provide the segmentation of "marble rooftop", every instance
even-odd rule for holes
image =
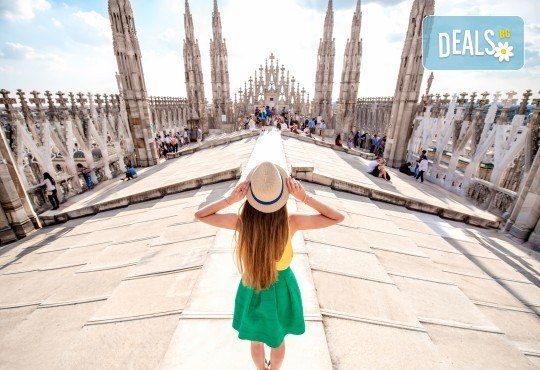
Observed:
[[[283,136],[277,131],[250,135],[189,153],[142,171],[138,179],[127,182],[112,180],[69,200],[57,211],[44,214],[50,225],[19,241],[0,248],[0,369],[253,369],[248,342],[238,340],[231,324],[235,293],[239,278],[232,259],[233,233],[197,222],[192,214],[203,205],[223,196],[261,160],[271,160],[290,170],[300,163],[314,166],[312,181],[303,181],[308,191],[340,209],[347,216],[344,222],[331,228],[296,233],[292,243],[296,254],[292,264],[302,292],[307,330],[303,336],[286,336],[287,352],[282,369],[531,369],[540,367],[540,263],[538,253],[524,248],[492,228],[485,228],[392,204],[392,196],[413,198],[421,207],[442,207],[492,223],[499,219],[427,181],[423,185],[393,170],[390,184],[365,173],[367,160],[332,148]],[[340,190],[323,184],[330,178],[387,194],[386,202]],[[311,211],[291,198],[288,203],[289,210]]]

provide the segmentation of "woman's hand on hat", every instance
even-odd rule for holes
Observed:
[[[232,204],[242,200],[246,195],[249,189],[249,180],[245,180],[237,185],[230,195],[226,198],[225,197],[225,201],[229,204]]]
[[[297,180],[291,177],[288,177],[286,181],[287,187],[291,195],[292,195],[298,200],[303,201],[306,197],[306,192],[301,183]]]

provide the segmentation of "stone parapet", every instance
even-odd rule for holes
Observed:
[[[296,134],[291,132],[287,130],[287,131],[283,130],[280,135],[284,136],[289,137],[297,139],[301,141],[313,143],[317,145],[333,149],[333,150],[340,151],[353,155],[362,157],[370,160],[375,158],[375,155],[372,153],[368,153],[355,149],[351,148],[351,149],[341,146],[341,147],[334,144],[332,138],[332,142],[323,141],[313,138],[308,137],[302,134]]]
[[[53,215],[41,215],[40,219],[45,226],[66,222],[68,220],[96,214],[104,211],[126,207],[133,204],[161,198],[168,195],[199,188],[205,185],[232,180],[240,178],[242,166],[237,167],[224,170],[223,171],[161,187],[99,203],[71,211],[63,212]]]
[[[248,138],[260,135],[260,130],[247,131],[242,131],[232,134],[223,134],[216,136],[208,138],[199,145],[188,145],[188,147],[180,150],[176,152],[168,153],[167,155],[167,159],[177,158],[184,155],[192,154],[195,152],[205,149],[211,148],[217,146],[226,144]]]
[[[498,217],[496,220],[488,219],[463,212],[431,204],[421,200],[413,199],[387,191],[370,187],[353,182],[334,178],[320,173],[315,170],[313,164],[307,163],[293,163],[291,166],[291,175],[298,179],[330,187],[333,189],[367,197],[373,200],[389,203],[405,207],[408,209],[437,215],[443,218],[467,223],[472,225],[489,228],[498,228],[503,220]]]

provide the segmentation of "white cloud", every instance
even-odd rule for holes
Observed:
[[[181,56],[181,50],[164,52],[149,51],[144,53],[141,60],[145,73],[145,84],[149,95],[170,96],[185,96],[185,83],[183,73],[183,59]]]
[[[62,27],[62,23],[55,18],[51,18],[51,20],[54,26],[58,28],[61,28]]]
[[[12,73],[14,71],[12,67],[10,66],[0,66],[0,73],[6,73],[4,74]]]
[[[0,16],[5,19],[12,21],[19,20],[29,20],[34,18],[36,14],[34,13],[37,11],[42,11],[47,10],[51,8],[51,4],[46,0],[2,0],[0,3]]]
[[[163,41],[168,43],[172,43],[176,45],[181,45],[182,41],[182,35],[179,30],[171,27],[170,27],[161,32],[159,39]]]
[[[61,58],[54,54],[40,53],[36,52],[34,48],[18,43],[10,42],[6,42],[4,47],[2,48],[0,56],[5,59],[26,60],[38,60],[52,62],[57,62],[61,60]]]
[[[112,39],[109,19],[93,10],[92,11],[84,12],[80,10],[72,14],[77,25],[77,27],[73,27],[76,31],[78,37],[82,40],[87,40],[95,38],[105,40],[110,40]]]

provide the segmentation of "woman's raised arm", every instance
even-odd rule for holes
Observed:
[[[315,229],[328,227],[341,222],[344,220],[344,215],[337,210],[315,199],[307,194],[301,183],[290,177],[287,181],[287,186],[291,194],[297,199],[303,202],[320,213],[316,215],[291,214],[289,219],[292,233],[298,230]]]
[[[248,181],[244,181],[237,185],[231,194],[227,197],[226,197],[207,205],[196,212],[194,216],[201,221],[214,226],[234,230],[236,227],[238,216],[236,213],[216,213],[221,210],[243,199],[247,193],[249,186]]]

